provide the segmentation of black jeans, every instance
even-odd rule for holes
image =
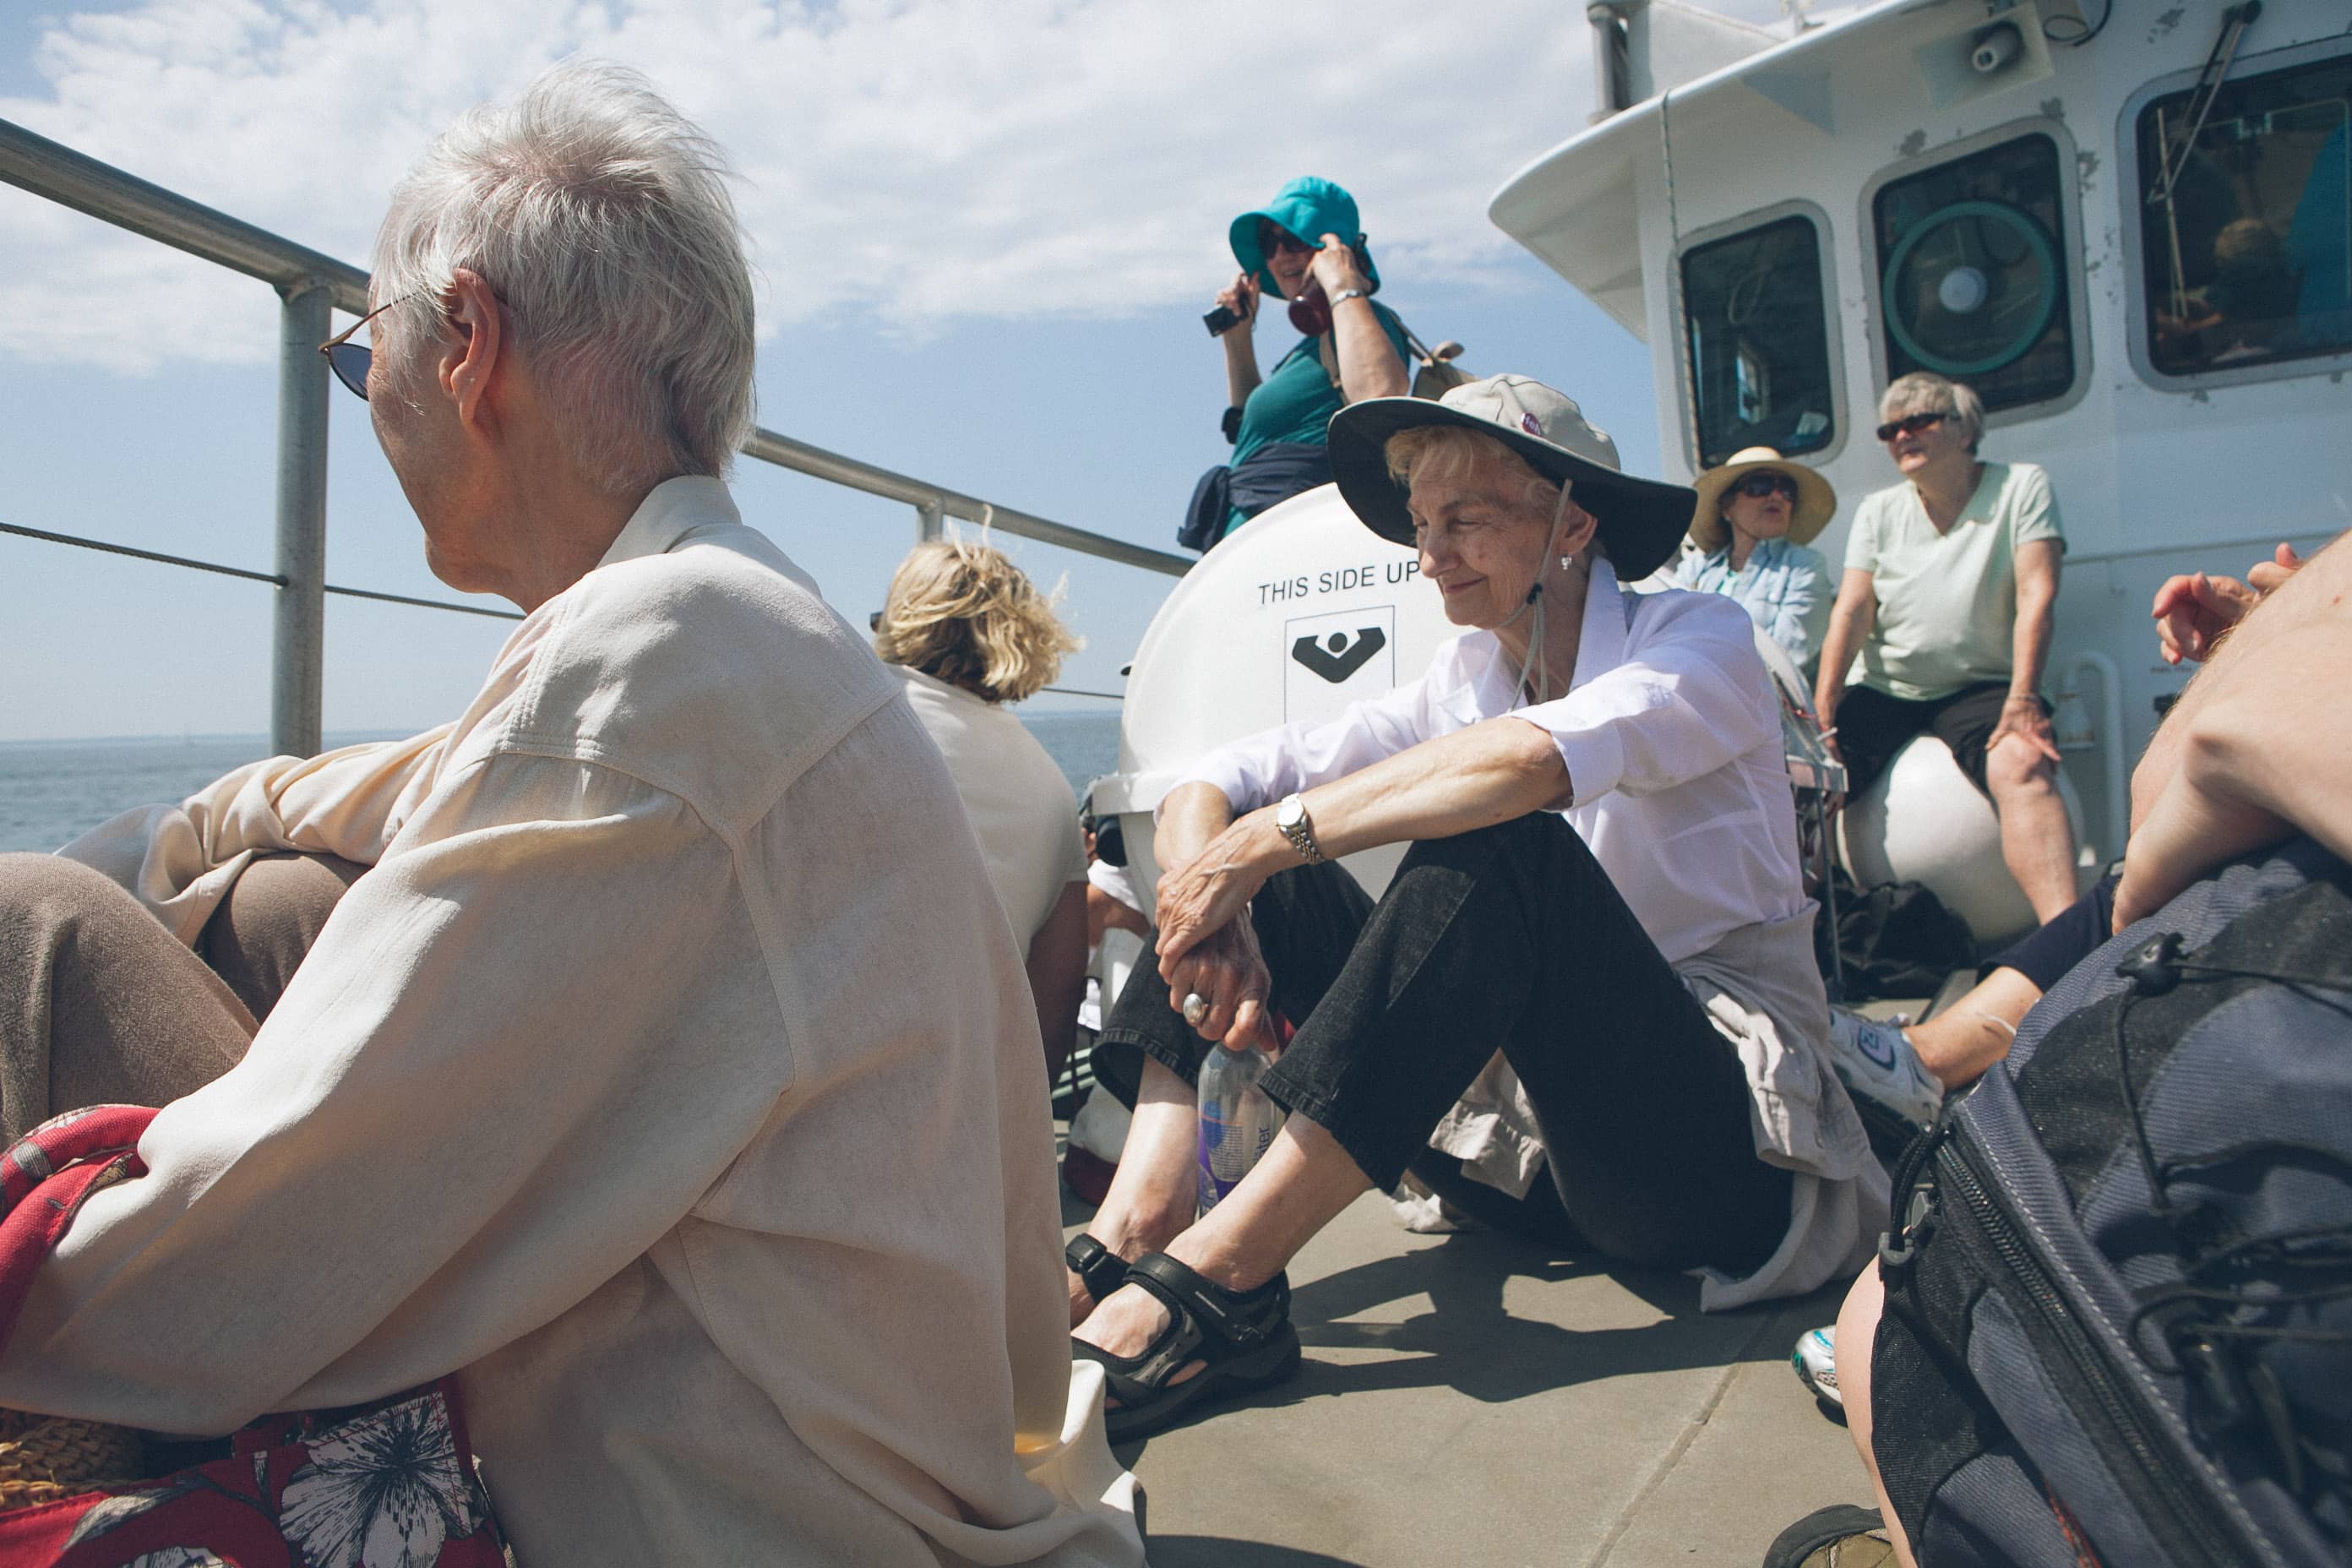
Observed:
[[[1752,1271],[1775,1250],[1790,1222],[1790,1173],[1755,1156],[1745,1075],[1737,1056],[1653,944],[1583,842],[1559,816],[1541,813],[1459,837],[1414,844],[1377,906],[1338,866],[1301,867],[1272,878],[1253,904],[1253,921],[1272,979],[1272,1005],[1298,1025],[1297,1036],[1263,1081],[1269,1097],[1328,1130],[1378,1189],[1388,1190],[1423,1152],[1430,1132],[1498,1047],[1517,1074],[1537,1113],[1558,1198],[1569,1222],[1605,1256],[1644,1266]],[[1210,1047],[1176,1015],[1154,964],[1139,964],[1106,1021],[1103,1041],[1139,1047],[1190,1083]]]

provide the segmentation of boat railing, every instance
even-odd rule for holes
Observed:
[[[492,617],[521,618],[512,611],[331,584],[325,580],[330,371],[317,346],[332,335],[331,312],[365,313],[370,277],[363,269],[242,221],[0,119],[0,179],[66,207],[272,285],[281,299],[278,353],[275,572],[261,572],[0,521],[0,532],[266,583],[275,586],[270,744],[282,754],[312,755],[321,744],[325,596],[334,595]],[[1181,576],[1191,560],[991,502],[764,429],[756,429],[741,449],[746,457],[910,506],[919,540],[939,537],[950,518],[1147,571]],[[1115,698],[1115,694],[1052,687],[1069,695]]]

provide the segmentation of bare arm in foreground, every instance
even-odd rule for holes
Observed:
[[[2171,711],[2134,780],[2135,800],[2146,806],[2129,842],[2114,918],[2117,930],[2152,912],[2200,876],[2232,858],[2304,831],[2340,857],[2352,857],[2352,726],[2326,711],[2331,696],[2312,697],[2315,679],[2352,665],[2352,552],[2331,548],[2312,559],[2238,627]]]

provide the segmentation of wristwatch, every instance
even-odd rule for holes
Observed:
[[[1275,823],[1281,833],[1308,864],[1319,864],[1327,859],[1315,837],[1312,823],[1301,795],[1294,792],[1282,799],[1276,807]]]
[[[1360,289],[1348,289],[1329,297],[1328,303],[1333,305],[1351,300],[1368,297],[1367,290]]]

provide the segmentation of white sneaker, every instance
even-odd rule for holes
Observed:
[[[1943,1086],[1920,1062],[1904,1029],[1832,1008],[1829,1044],[1832,1067],[1846,1088],[1913,1127],[1923,1128],[1934,1123],[1943,1099]]]
[[[1801,1335],[1791,1354],[1791,1363],[1801,1382],[1820,1400],[1843,1409],[1843,1399],[1835,1373],[1833,1337],[1831,1328],[1816,1328]]]

